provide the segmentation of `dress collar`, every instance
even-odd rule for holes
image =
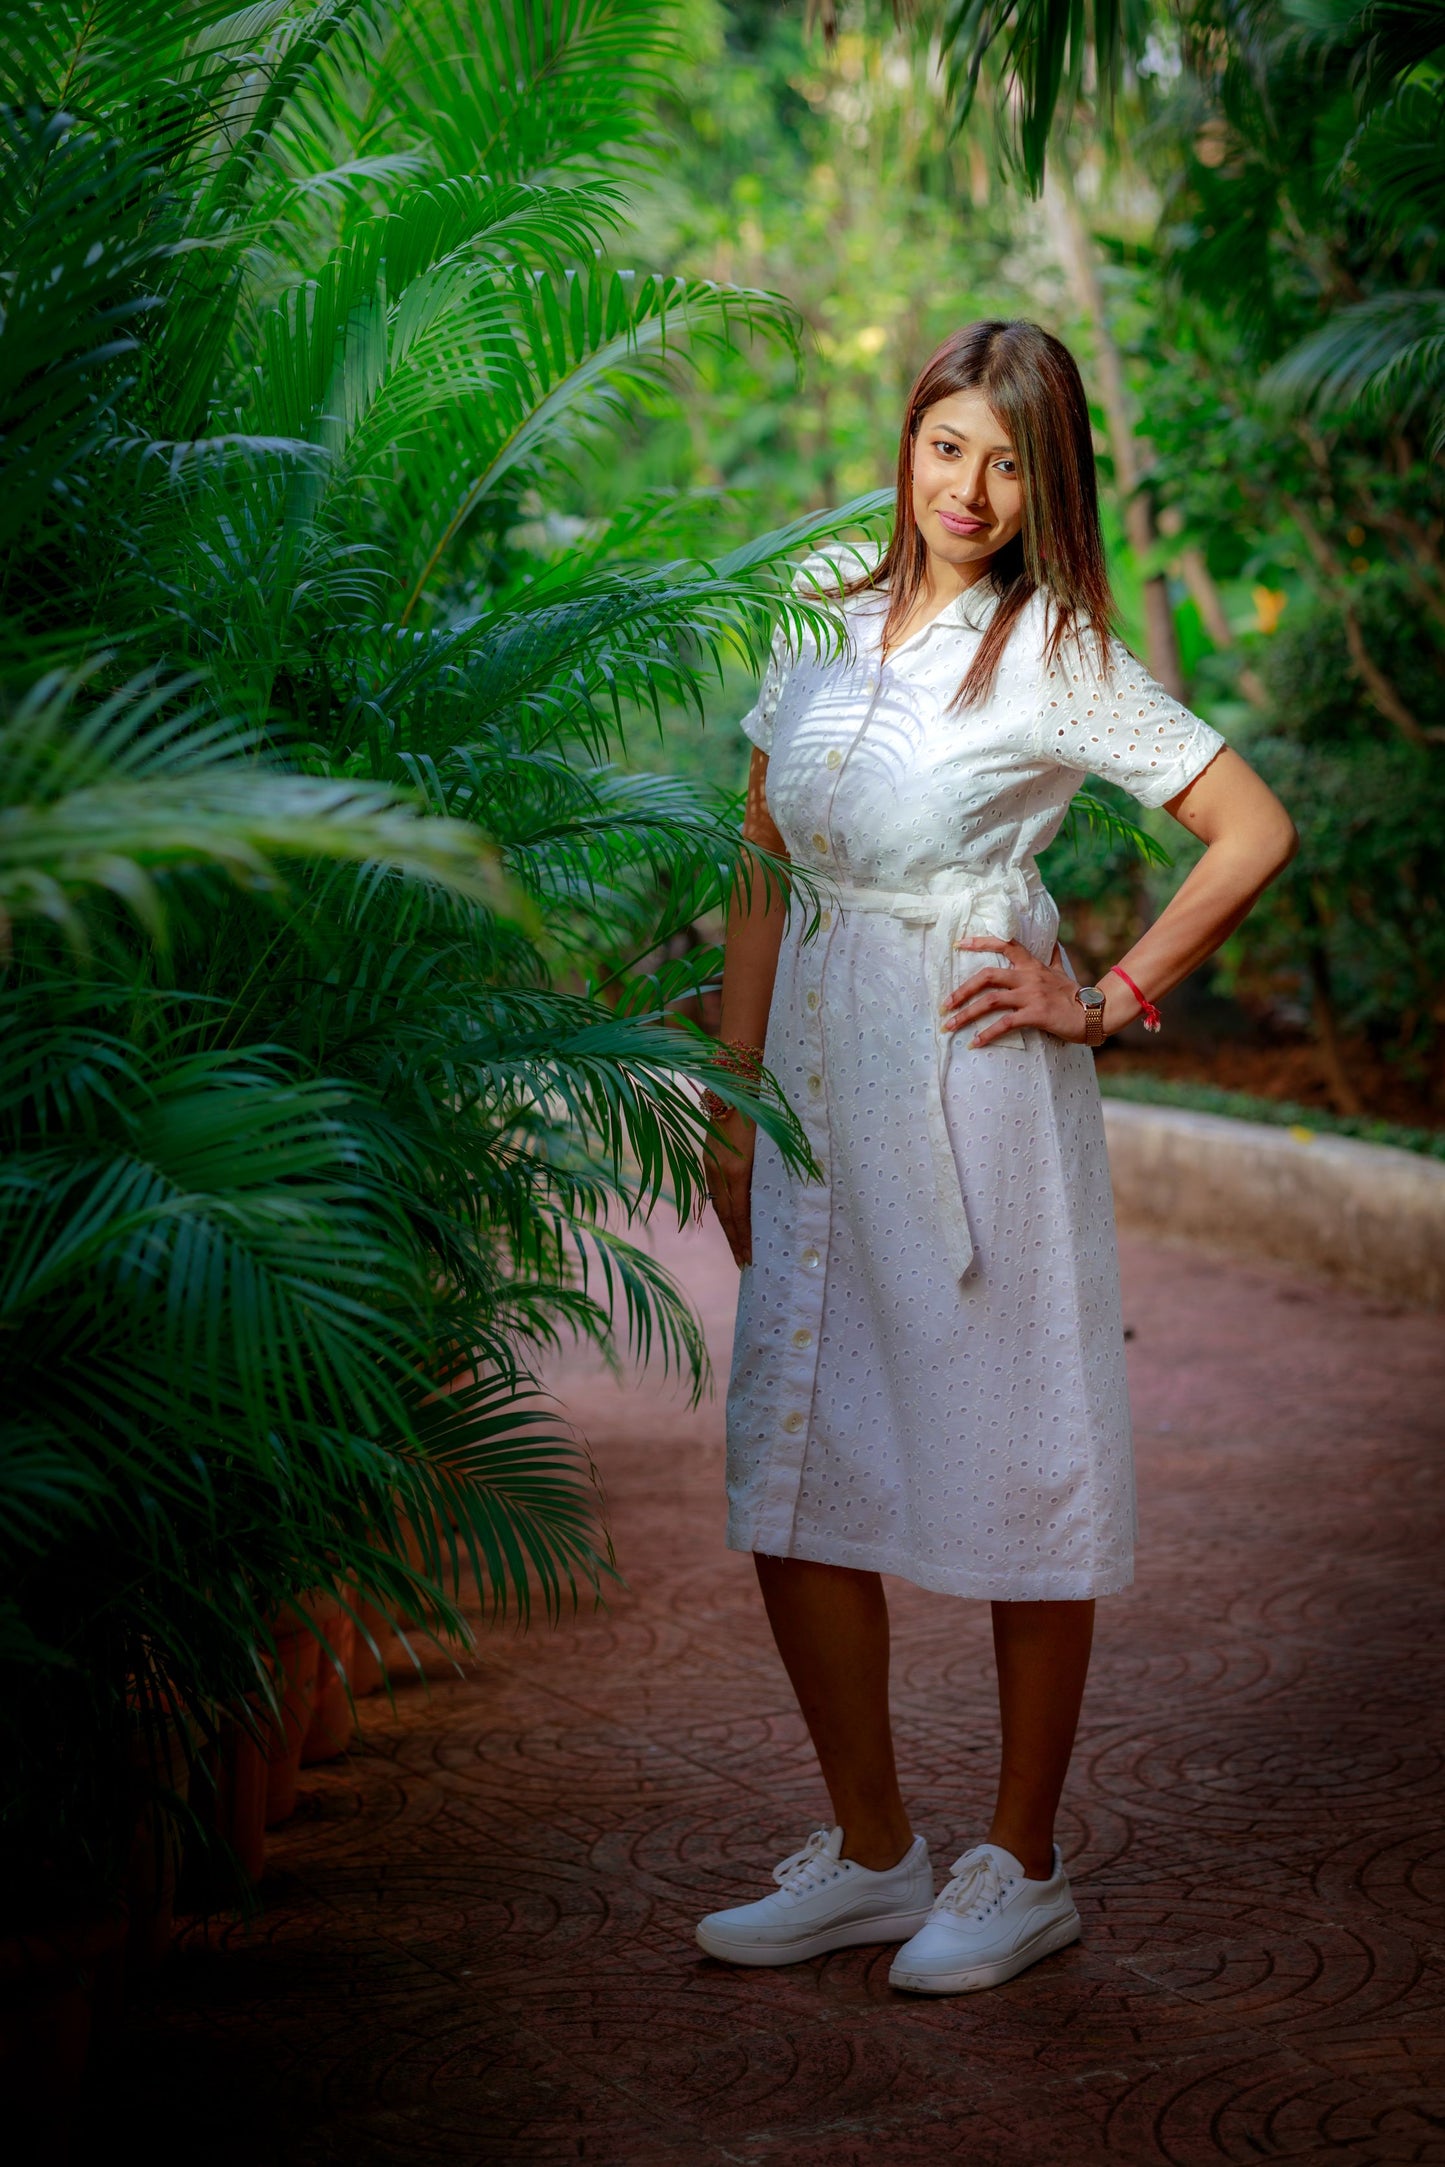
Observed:
[[[924,625],[909,635],[893,652],[900,653],[926,640],[935,628],[965,630],[982,633],[999,607],[1000,596],[986,579],[965,590]],[[888,591],[886,587],[867,591],[853,600],[852,607],[866,617],[876,617],[880,627],[888,605]]]
[[[922,628],[925,632],[935,625],[981,631],[987,627],[998,607],[1000,598],[990,581],[984,579],[961,593]],[[862,591],[849,599],[849,607],[859,614],[886,614],[889,600],[889,588],[884,585]]]
[[[959,626],[975,631],[982,631],[987,627],[999,605],[999,596],[989,580],[984,579],[964,591],[942,610],[934,620],[934,624]]]
[[[966,587],[924,624],[894,649],[896,655],[926,639],[936,626],[944,631],[963,631],[967,633],[981,633],[999,607],[999,595],[990,582],[983,579],[973,587]],[[888,588],[872,590],[884,607],[876,613],[882,618],[888,604]]]

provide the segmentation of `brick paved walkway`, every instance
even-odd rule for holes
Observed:
[[[264,1917],[196,1939],[164,1974],[105,2098],[97,2132],[143,2119],[152,2162],[660,2167],[783,2161],[790,2167],[1046,2167],[1112,2162],[1445,2162],[1445,1858],[1440,1545],[1445,1339],[1436,1320],[1178,1251],[1127,1246],[1144,1539],[1137,1587],[1106,1605],[1062,1831],[1085,1940],[994,1993],[929,2004],[889,1993],[886,1951],[855,1950],[784,1971],[737,1973],[699,1957],[690,1930],[699,1911],[755,1893],[772,1863],[824,1817],[825,1802],[762,1622],[747,1561],[722,1550],[720,1411],[573,1374],[607,1486],[628,1593],[559,1632],[489,1639],[478,1675],[366,1705],[364,1746],[304,1778],[301,1812],[273,1841]],[[905,1785],[940,1867],[983,1832],[996,1742],[987,1611],[896,1588],[896,1705]],[[732,1278],[715,1233],[672,1244],[725,1357]]]

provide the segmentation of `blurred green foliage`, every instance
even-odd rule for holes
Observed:
[[[1251,739],[1251,757],[1293,811],[1302,836],[1300,855],[1255,910],[1246,953],[1250,970],[1291,981],[1303,967],[1313,974],[1314,998],[1330,1000],[1343,1033],[1370,1033],[1408,1074],[1427,1079],[1445,1026],[1445,887],[1440,868],[1440,838],[1445,835],[1445,758],[1431,745],[1407,742],[1358,697],[1341,616],[1324,604],[1292,626],[1280,626],[1264,671],[1275,705],[1271,728]],[[1395,580],[1376,578],[1360,595],[1359,618],[1371,645],[1391,656],[1393,674],[1404,695],[1426,713],[1434,689],[1434,658],[1409,597]]]
[[[1415,1152],[1426,1157],[1445,1159],[1445,1132],[1363,1116],[1344,1116],[1280,1099],[1263,1099],[1255,1095],[1196,1082],[1162,1078],[1143,1073],[1104,1071],[1099,1078],[1102,1096],[1137,1104],[1170,1107],[1305,1131],[1309,1135],[1337,1135]]]
[[[629,208],[636,245],[702,275],[738,277],[788,295],[806,327],[801,369],[775,349],[707,357],[677,413],[636,432],[586,485],[592,515],[637,478],[692,506],[719,538],[891,480],[899,410],[916,366],[946,329],[980,314],[1031,314],[1068,338],[1096,386],[1105,338],[1119,355],[1160,539],[1144,561],[1127,547],[1105,409],[1095,407],[1121,630],[1142,651],[1142,581],[1166,573],[1187,697],[1281,788],[1305,837],[1301,857],[1220,958],[1217,980],[1264,1023],[1314,1028],[1329,1090],[1349,1106],[1351,1045],[1392,1062],[1423,1098],[1444,1093],[1435,847],[1445,746],[1445,499],[1433,437],[1439,352],[1425,317],[1441,275],[1439,13],[1392,0],[1312,11],[1271,0],[1234,13],[1206,0],[1180,11],[1102,9],[1067,25],[1035,0],[999,12],[923,6],[903,27],[884,5],[841,8],[836,43],[805,32],[798,8],[688,0],[686,61],[660,100],[670,157]],[[1009,73],[1006,38],[988,45],[969,117],[957,126],[969,37],[992,38],[1001,21],[1027,26],[1040,55],[1060,36],[1059,110],[1028,156],[1072,173],[1095,258],[1104,322],[1082,310],[1050,221],[999,148],[1044,77]],[[1170,872],[1145,871],[1127,845],[1086,825],[1054,846],[1046,869],[1080,958],[1093,964],[1163,901],[1198,853],[1167,820],[1147,822],[1171,851]],[[746,750],[729,732],[752,687],[737,671],[708,693],[705,728],[665,713],[666,759],[736,787]],[[1107,105],[1086,89],[1102,65],[1117,94]],[[1094,33],[1114,38],[1102,61],[1081,59]]]

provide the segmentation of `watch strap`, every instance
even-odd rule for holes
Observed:
[[[1077,988],[1076,998],[1085,1011],[1084,1045],[1095,1048],[1103,1044],[1105,1036],[1104,1021],[1104,997],[1096,986]]]

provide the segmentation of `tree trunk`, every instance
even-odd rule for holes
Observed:
[[[1220,652],[1228,652],[1236,646],[1236,636],[1225,612],[1219,591],[1202,552],[1193,546],[1185,545],[1177,552],[1180,572],[1212,643]],[[1246,664],[1238,672],[1237,681],[1239,688],[1253,705],[1267,711],[1272,705],[1266,686],[1255,670]],[[1159,516],[1158,527],[1168,537],[1182,529],[1182,516],[1175,510],[1167,507]]]
[[[1312,990],[1312,1021],[1324,1081],[1336,1113],[1358,1116],[1363,1110],[1360,1098],[1344,1066],[1339,1044],[1327,936],[1328,915],[1315,883],[1310,884],[1306,940]]]
[[[1391,678],[1368,649],[1343,567],[1338,556],[1305,506],[1286,494],[1280,500],[1283,509],[1294,519],[1326,584],[1340,605],[1351,663],[1372,703],[1409,743],[1445,742],[1445,726],[1423,726],[1404,700]]]
[[[1042,197],[1055,249],[1068,276],[1078,309],[1089,323],[1094,338],[1097,385],[1105,414],[1120,503],[1128,541],[1143,568],[1158,540],[1152,503],[1140,485],[1150,463],[1146,448],[1135,435],[1131,405],[1121,357],[1108,321],[1096,250],[1079,206],[1067,157],[1061,144],[1051,153]],[[1176,698],[1183,698],[1183,674],[1167,578],[1157,573],[1143,578],[1146,662],[1152,675]]]

